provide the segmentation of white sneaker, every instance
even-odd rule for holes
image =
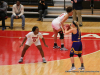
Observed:
[[[64,47],[59,49],[62,50],[67,51],[69,49],[67,49]]]
[[[23,61],[23,59],[19,58],[21,59],[17,62],[22,63]]]
[[[44,59],[41,61],[44,63],[48,62]]]
[[[72,68],[68,71],[72,71],[76,69],[75,67],[70,67]]]
[[[81,67],[77,69],[81,70],[85,70],[85,68],[83,67]]]
[[[53,46],[54,50],[56,48],[61,48],[58,46]]]

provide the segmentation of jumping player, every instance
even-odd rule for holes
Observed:
[[[72,16],[73,12],[72,11],[72,7],[67,7],[66,10],[67,13],[63,13],[52,21],[52,26],[54,34],[54,44],[53,48],[60,48],[60,50],[69,50],[64,47],[64,36],[61,26],[63,27],[64,23],[69,17],[70,16]],[[61,49],[57,44],[57,36],[59,32],[61,43]]]
[[[44,53],[42,49],[41,44],[39,38],[41,38],[45,46],[48,47],[46,44],[44,39],[42,35],[39,31],[39,28],[36,26],[35,25],[32,29],[32,32],[29,32],[24,39],[21,45],[20,46],[20,47],[23,46],[24,42],[26,41],[24,48],[22,52],[21,57],[19,61],[19,63],[23,62],[23,58],[27,49],[34,43],[35,45],[38,49],[39,50],[43,60],[43,63],[46,63],[46,61],[44,57]],[[27,42],[26,40],[27,38]]]
[[[72,65],[71,69],[69,71],[75,70],[76,69],[74,65],[74,59],[73,55],[78,55],[79,58],[81,63],[81,67],[78,69],[83,70],[85,69],[83,63],[83,59],[81,53],[82,55],[82,45],[81,38],[81,34],[80,30],[76,21],[73,21],[73,23],[71,25],[72,28],[67,31],[67,27],[65,30],[65,34],[73,33],[72,34],[72,42],[73,42],[70,52],[70,57]]]

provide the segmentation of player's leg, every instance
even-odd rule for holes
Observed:
[[[57,35],[59,32],[61,43],[61,49],[59,50],[69,50],[65,48],[64,45],[64,34],[62,30],[61,25],[57,24],[59,22],[57,21],[53,22],[52,21],[52,26],[55,31],[54,30],[54,34],[57,34],[55,35],[54,36],[54,42],[55,40],[54,44],[57,40]],[[58,46],[58,48],[59,48],[59,47]]]
[[[45,56],[44,58],[44,53],[42,49],[40,40],[39,40],[34,43],[35,45],[38,49],[39,50],[42,57],[43,64],[44,63],[46,63]]]
[[[72,66],[70,70],[69,71],[75,70],[76,69],[74,65],[74,56],[75,52],[74,54],[75,49],[76,45],[75,47],[76,43],[73,43],[70,51],[70,57]]]
[[[43,63],[46,63],[45,56],[44,58],[44,53],[42,49],[41,45],[38,45],[36,46],[40,52],[41,55],[43,60]]]
[[[57,29],[56,31],[53,27],[54,37],[54,44],[53,48],[60,48],[57,44],[57,36],[58,34]]]
[[[82,56],[80,55],[78,55],[81,63],[81,67],[77,69],[81,70],[85,70],[85,69]]]
[[[81,64],[81,67],[78,69],[82,70],[85,70],[84,66],[83,59],[81,54],[78,54],[78,56],[80,60]],[[82,51],[82,43],[80,42],[79,52],[80,51]]]
[[[56,31],[53,27],[54,37],[54,43],[57,43],[57,36],[58,34],[57,29]]]
[[[29,45],[25,45],[22,52],[21,57],[19,61],[19,63],[23,62],[23,58],[26,52],[26,51],[30,46]]]
[[[74,66],[74,57],[70,57],[72,65],[73,68]]]
[[[60,36],[61,44],[61,49],[59,50],[69,50],[65,48],[64,45],[64,34],[61,28],[57,30]]]
[[[57,24],[58,22],[57,21],[53,21],[52,24],[52,26],[54,34],[54,44],[53,48],[60,48],[57,44],[57,36],[58,34],[57,29],[59,29],[59,25],[58,27],[59,24]]]
[[[73,56],[75,55],[70,53],[70,57],[72,66],[70,70],[68,71],[72,71],[76,69],[74,65],[74,57]]]

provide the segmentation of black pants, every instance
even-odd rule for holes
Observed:
[[[41,20],[41,18],[46,16],[47,12],[47,9],[43,10],[39,10],[39,17]],[[41,15],[44,14],[43,16]]]
[[[5,27],[5,18],[6,14],[2,12],[0,12],[0,17],[2,18],[0,18],[2,21],[2,27]]]

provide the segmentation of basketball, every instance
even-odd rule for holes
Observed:
[[[71,28],[69,24],[65,24],[63,28],[65,31],[66,27],[68,31],[70,28]]]

